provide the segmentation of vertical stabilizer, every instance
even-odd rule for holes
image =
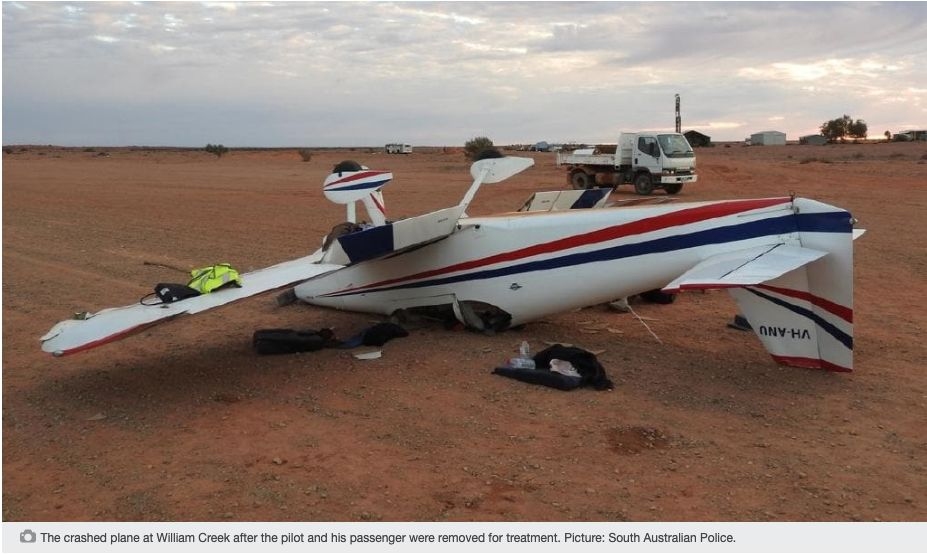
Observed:
[[[731,295],[763,344],[779,364],[847,372],[853,370],[853,219],[848,212],[811,200],[797,198],[794,202],[797,234],[802,248],[825,252],[824,256],[775,278],[756,285],[729,289]]]

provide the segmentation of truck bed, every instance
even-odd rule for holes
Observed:
[[[587,155],[557,152],[557,165],[572,164],[595,165],[615,167],[615,154],[609,154]]]

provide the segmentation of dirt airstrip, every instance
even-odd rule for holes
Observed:
[[[463,155],[438,148],[393,157],[372,149],[316,152],[306,163],[293,151],[234,151],[220,159],[203,152],[142,149],[15,147],[3,155],[3,520],[57,520],[616,521],[923,521],[927,515],[927,290],[927,143],[766,147],[720,146],[697,150],[701,181],[682,190],[678,201],[799,194],[848,208],[869,232],[856,243],[855,372],[846,375],[776,366],[754,336],[725,327],[737,309],[725,292],[685,293],[672,306],[634,305],[661,343],[633,316],[596,305],[492,336],[425,325],[386,345],[379,360],[357,360],[345,349],[276,357],[257,356],[249,345],[253,330],[271,327],[333,327],[342,338],[377,321],[375,317],[296,305],[276,307],[273,293],[165,324],[117,343],[61,359],[41,352],[38,339],[55,323],[77,312],[133,303],[159,281],[185,281],[183,275],[153,263],[189,268],[227,260],[244,272],[311,253],[344,210],[321,197],[321,182],[336,162],[347,159],[395,172],[395,181],[385,190],[390,217],[404,217],[455,204],[471,182]],[[493,376],[490,369],[513,355],[523,339],[538,349],[557,341],[596,351],[617,387],[612,392],[550,390]],[[551,154],[533,152],[537,165],[503,184],[483,187],[469,211],[474,215],[516,209],[532,192],[559,189],[566,180]],[[635,198],[627,188],[612,193],[612,200]]]

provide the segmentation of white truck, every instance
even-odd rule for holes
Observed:
[[[557,154],[557,166],[566,166],[568,183],[575,189],[588,189],[598,187],[616,187],[622,184],[633,184],[636,194],[647,195],[660,188],[672,195],[679,193],[685,183],[697,182],[695,154],[685,137],[678,133],[621,133],[614,153],[602,152],[602,148],[562,152]]]

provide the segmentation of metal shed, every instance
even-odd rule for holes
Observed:
[[[683,133],[690,145],[690,146],[694,147],[711,146],[711,140],[710,136],[704,134],[694,130],[690,130]]]
[[[786,134],[778,131],[765,131],[757,133],[751,135],[751,145],[786,145]]]
[[[809,135],[800,137],[799,143],[802,144],[819,145],[823,145],[827,143],[827,138],[822,135]]]

